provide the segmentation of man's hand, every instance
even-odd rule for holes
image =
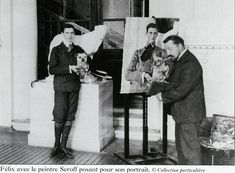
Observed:
[[[148,73],[144,73],[144,79],[149,83],[153,82],[152,81],[152,78]]]
[[[155,44],[155,41],[151,40],[152,41],[147,41],[145,45],[145,48],[147,48],[151,46],[152,48]]]

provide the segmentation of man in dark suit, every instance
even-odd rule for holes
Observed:
[[[206,112],[204,95],[203,74],[202,67],[197,59],[189,50],[185,49],[184,41],[181,37],[174,35],[167,37],[164,41],[165,46],[168,56],[171,56],[174,62],[173,68],[171,72],[167,81],[173,83],[177,84],[177,87],[171,89],[158,94],[157,93],[157,98],[162,101],[170,107],[170,112],[175,122],[175,138],[176,146],[178,157],[178,164],[193,165],[197,165],[201,164],[201,150],[199,141],[200,129],[200,124],[202,120],[206,117]]]
[[[69,24],[65,24],[64,28],[63,33],[64,38],[61,44],[53,48],[50,56],[49,69],[50,74],[54,75],[54,82],[53,80],[55,94],[54,95],[54,104],[53,115],[55,123],[54,125],[55,135],[55,142],[54,147],[51,153],[51,158],[59,154],[59,153],[63,153],[66,157],[70,158],[74,158],[73,154],[66,148],[66,144],[68,139],[73,120],[75,119],[75,114],[77,109],[80,86],[79,70],[77,66],[77,58],[78,54],[84,58],[86,58],[86,55],[81,47],[73,45],[72,42],[75,32],[73,25]]]

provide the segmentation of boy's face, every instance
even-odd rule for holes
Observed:
[[[75,34],[74,31],[74,29],[72,28],[65,28],[63,33],[64,37],[65,40],[71,43]]]
[[[146,33],[148,41],[148,43],[152,44],[153,43],[154,43],[156,39],[158,34],[158,30],[155,28],[149,28],[147,33]]]

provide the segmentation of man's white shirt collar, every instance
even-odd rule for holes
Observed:
[[[187,50],[186,48],[185,50],[181,52],[181,53],[177,59],[178,62],[179,60]]]
[[[63,38],[63,42],[67,48],[68,48],[70,44],[73,44],[69,42],[64,39]]]

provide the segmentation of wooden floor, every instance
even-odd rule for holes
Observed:
[[[124,148],[124,141],[121,139],[116,139],[101,152],[97,153],[77,151],[72,151],[76,158],[72,159],[65,158],[61,155],[57,156],[58,157],[50,158],[51,148],[28,146],[28,132],[24,132],[14,131],[8,128],[0,128],[0,164],[19,164],[48,165],[53,164],[80,165],[118,165],[127,164],[122,161],[118,159],[114,156],[114,152],[123,152]],[[130,154],[140,154],[142,150],[142,145],[141,141],[130,141]],[[175,152],[174,145],[169,144],[170,152],[172,156],[176,158],[176,154]],[[156,142],[151,142],[150,145],[155,146],[161,150],[161,144],[157,144]]]
[[[51,158],[50,157],[51,148],[41,147],[34,147],[28,145],[28,132],[24,132],[14,131],[8,128],[0,128],[0,164],[9,164],[46,165],[54,164],[78,165],[120,165],[127,164],[122,161],[118,159],[114,156],[114,152],[119,153],[124,151],[124,141],[121,139],[116,139],[105,148],[102,152],[98,153],[87,152],[79,151],[72,151],[76,158],[72,159],[65,158],[61,155],[57,157]],[[222,153],[218,152],[214,158],[214,165],[235,165],[234,152],[230,154]],[[137,154],[141,154],[142,150],[142,141],[130,141],[130,155]],[[168,156],[173,159],[177,161],[177,156],[174,142],[168,142]],[[211,165],[211,155],[205,150],[202,151],[204,165]],[[161,141],[155,142],[149,142],[149,148],[154,147],[161,152],[162,148]]]
[[[69,159],[60,155],[56,157],[50,158],[51,148],[28,146],[28,132],[23,132],[13,131],[8,128],[0,128],[0,164],[27,164],[40,165],[60,164],[73,165],[101,165],[103,164],[108,165],[123,164],[125,163],[119,160],[112,154],[106,152],[98,153],[87,152],[77,151],[72,151],[76,158],[72,159]]]
[[[38,147],[34,147],[26,145],[21,145],[13,144],[15,145],[5,144],[1,144],[0,147],[0,164],[25,164],[29,165],[31,164],[36,165],[40,164],[41,165],[48,165],[52,164],[54,165],[59,164],[74,165],[93,165],[91,164],[97,165],[108,164],[106,165],[124,164],[124,163],[118,160],[113,156],[108,154],[100,153],[93,153],[74,151],[75,158],[73,159],[69,159],[61,155],[56,157],[50,158],[50,153],[51,149],[50,148]]]

